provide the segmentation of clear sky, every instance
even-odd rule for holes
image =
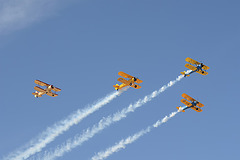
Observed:
[[[20,148],[56,122],[60,121],[75,111],[81,109],[114,91],[113,85],[117,83],[118,72],[123,71],[143,80],[142,88],[138,90],[131,88],[108,104],[62,134],[44,148],[43,152],[52,149],[97,123],[103,117],[117,112],[163,86],[180,75],[180,72],[185,70],[185,58],[190,57],[205,64],[210,67],[208,76],[203,76],[196,73],[187,78],[183,79],[151,101],[127,116],[126,118],[114,124],[58,159],[63,160],[70,160],[89,159],[98,152],[143,129],[172,112],[176,111],[176,107],[181,105],[181,93],[187,93],[205,105],[201,114],[191,110],[178,114],[166,123],[155,129],[124,149],[112,155],[109,159],[120,160],[147,160],[157,160],[161,159],[170,160],[180,159],[189,160],[215,159],[222,160],[230,159],[235,160],[239,159],[240,130],[239,123],[239,78],[238,68],[240,57],[240,23],[239,19],[240,11],[240,2],[236,0],[203,0],[199,1],[185,0],[150,0],[125,0],[117,1],[109,0],[99,1],[95,0],[65,1],[36,0],[32,1],[28,0],[19,1],[13,0],[6,1],[0,0],[0,80],[1,84],[0,99],[0,159]],[[45,95],[37,99],[32,95],[35,78],[44,81],[62,89],[58,97],[50,97]]]

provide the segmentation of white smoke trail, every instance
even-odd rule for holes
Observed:
[[[101,160],[105,159],[114,153],[115,153],[121,150],[121,149],[125,149],[127,145],[132,143],[134,142],[141,137],[146,134],[150,132],[154,127],[156,128],[160,126],[162,124],[167,122],[170,118],[174,117],[177,113],[181,111],[182,110],[177,110],[179,111],[172,112],[169,116],[165,116],[162,120],[157,121],[154,125],[150,126],[149,126],[145,129],[140,131],[133,135],[128,137],[127,138],[120,141],[113,146],[108,148],[104,151],[99,152],[94,156],[90,159],[95,160]]]
[[[101,119],[98,124],[94,125],[91,129],[89,128],[86,130],[80,135],[76,135],[73,139],[69,139],[64,143],[56,148],[55,150],[51,151],[47,151],[42,155],[44,156],[39,156],[41,160],[52,160],[56,158],[56,157],[60,157],[64,155],[64,153],[69,152],[74,148],[80,145],[84,142],[88,140],[96,134],[108,126],[126,117],[128,113],[133,112],[139,107],[140,107],[144,104],[150,101],[158,95],[163,92],[167,89],[172,86],[179,81],[185,76],[181,75],[174,80],[165,85],[162,87],[157,91],[152,92],[151,94],[146,96],[142,99],[140,99],[135,103],[130,105],[119,112],[118,112],[113,115],[111,115],[106,118]]]
[[[26,145],[25,146],[4,158],[4,160],[19,160],[26,159],[32,155],[36,153],[41,151],[47,144],[51,142],[58,136],[69,129],[71,126],[76,125],[82,120],[108,103],[118,96],[124,91],[126,91],[128,87],[127,87],[119,91],[115,91],[110,94],[108,94],[105,98],[101,99],[92,105],[89,106],[83,109],[80,109],[76,111],[65,119],[62,120],[54,124],[53,126],[49,127],[36,138],[32,140]]]

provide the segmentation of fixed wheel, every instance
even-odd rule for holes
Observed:
[[[132,83],[128,84],[131,86],[132,86]]]

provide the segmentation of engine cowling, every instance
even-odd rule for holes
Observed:
[[[47,88],[52,89],[55,87],[52,85],[51,85]]]

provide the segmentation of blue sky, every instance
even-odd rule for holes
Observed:
[[[57,146],[96,123],[103,117],[118,111],[164,85],[178,76],[185,68],[185,58],[189,57],[202,62],[210,67],[209,75],[205,76],[194,74],[182,80],[150,102],[141,107],[124,119],[107,128],[79,147],[77,147],[59,159],[64,160],[90,159],[94,154],[143,129],[172,112],[176,110],[176,106],[182,105],[180,101],[182,93],[187,93],[204,104],[203,112],[198,113],[191,110],[177,115],[169,121],[119,152],[108,158],[117,160],[126,159],[150,160],[165,159],[193,159],[197,160],[204,159],[239,159],[238,149],[240,141],[239,114],[238,100],[239,96],[239,75],[237,69],[240,57],[239,53],[240,49],[239,45],[240,35],[239,8],[240,2],[235,0],[229,1],[192,1],[188,0],[178,1],[148,1],[144,0],[100,1],[91,0],[85,1],[43,1],[40,5],[38,0],[34,1],[27,6],[12,0],[12,4],[2,1],[0,24],[0,81],[2,85],[0,95],[0,124],[1,128],[0,137],[0,154],[1,158],[21,147],[47,128],[77,110],[83,108],[110,93],[115,89],[111,86],[117,83],[118,72],[123,71],[144,80],[140,90],[130,89],[96,112],[86,118],[80,123],[58,137],[42,151],[46,151]],[[58,97],[54,98],[46,96],[36,99],[32,95],[35,78],[50,83],[62,89]],[[15,7],[20,8],[17,13],[24,16],[12,18],[10,23],[6,19]],[[28,4],[28,0],[23,1]]]

